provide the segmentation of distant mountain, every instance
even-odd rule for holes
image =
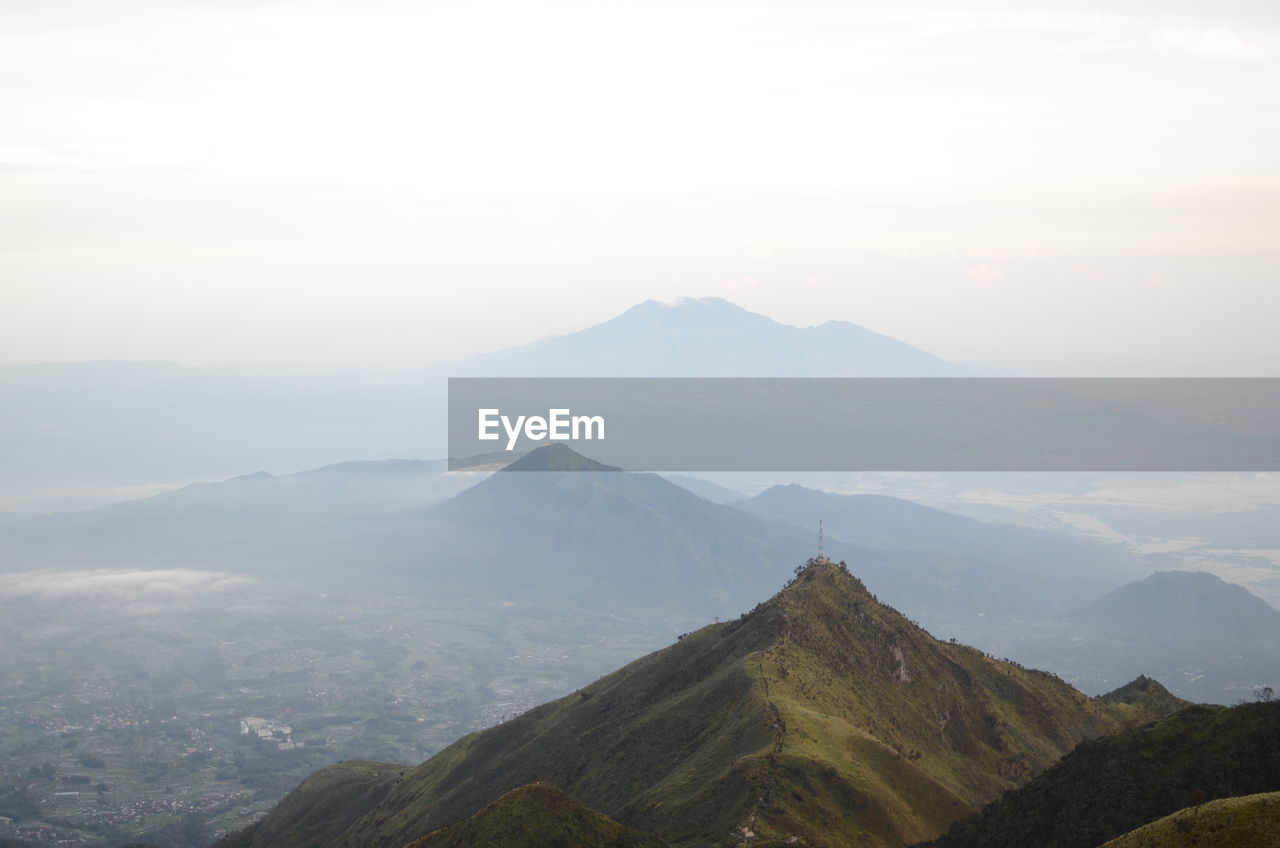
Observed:
[[[1102,636],[1113,635],[1157,641],[1174,641],[1226,649],[1262,644],[1280,648],[1280,612],[1242,587],[1205,572],[1185,571],[1163,571],[1110,592],[1067,618],[1073,627]]]
[[[860,546],[884,550],[939,551],[970,554],[1023,570],[1049,574],[1062,579],[1083,578],[1113,584],[1117,577],[1127,574],[1135,576],[1149,572],[1151,566],[1118,546],[1013,525],[984,522],[898,498],[868,494],[832,494],[793,484],[775,486],[750,499],[730,503],[734,506],[762,516],[787,521],[801,527],[812,528],[819,517],[824,520],[828,535]]]
[[[394,580],[402,592],[425,584],[435,596],[489,601],[517,594],[557,615],[583,604],[625,615],[669,614],[687,622],[736,615],[787,577],[777,564],[802,559],[815,551],[815,528],[796,526],[709,501],[655,474],[591,470],[601,466],[562,445],[550,445],[517,460],[515,471],[486,474],[443,473],[439,464],[401,462],[349,464],[284,477],[256,474],[219,483],[196,485],[143,500],[95,510],[0,523],[0,573],[44,569],[195,567],[255,576],[333,583]],[[827,552],[855,563],[858,573],[877,594],[940,634],[963,638],[1007,656],[1008,628],[1059,616],[1102,595],[1110,586],[1028,572],[965,552],[883,551],[832,540]],[[533,469],[555,467],[584,469],[544,473]],[[441,496],[464,489],[443,503]]]
[[[348,460],[446,456],[446,376],[739,376],[955,376],[965,371],[914,347],[843,321],[807,328],[787,326],[714,297],[663,304],[648,300],[593,328],[453,363],[394,371],[273,367],[235,363],[195,367],[166,362],[78,362],[0,366],[0,393],[7,413],[0,417],[0,510],[31,511],[83,508],[121,499],[120,487],[224,478],[263,468],[284,472]]]
[[[376,516],[420,510],[447,499],[486,475],[445,471],[445,461],[390,460],[378,462],[349,462],[291,475],[275,476],[261,472],[214,483],[198,483],[154,496],[95,509],[19,519],[0,524],[0,572],[42,568],[166,567],[215,564],[221,570],[261,573],[287,571],[324,551],[324,541],[347,537]]]
[[[1157,675],[1183,697],[1224,703],[1247,699],[1262,686],[1280,687],[1280,612],[1241,587],[1204,572],[1166,571],[1120,587],[1027,638],[1015,648],[1018,656],[1034,664],[1051,667],[1085,690],[1106,688],[1140,670]]]
[[[1157,723],[1080,745],[1050,769],[982,810],[978,816],[957,823],[945,837],[929,844],[934,848],[1002,848],[1033,845],[1039,848],[1093,848],[1156,819],[1204,801],[1280,790],[1280,702],[1246,704],[1232,708],[1192,707]],[[1206,827],[1191,844],[1207,846],[1211,831]],[[1158,842],[1160,848],[1174,848],[1178,843]],[[1240,841],[1224,844],[1252,846],[1259,843]],[[1144,843],[1129,841],[1126,848]]]
[[[567,445],[552,443],[539,448],[502,467],[503,472],[619,472],[620,468],[606,465],[584,456],[571,449]]]
[[[1125,697],[1091,699],[1050,675],[997,661],[969,647],[940,642],[873,597],[843,566],[816,560],[799,570],[789,587],[737,620],[702,628],[574,693],[491,729],[465,737],[401,778],[378,805],[348,827],[315,834],[316,841],[338,848],[396,848],[427,833],[458,823],[519,787],[538,780],[550,782],[619,822],[687,846],[775,839],[814,845],[901,846],[938,835],[953,821],[1048,766],[1080,741],[1162,717],[1182,705],[1150,683]],[[276,832],[283,815],[274,811],[254,827]]]
[[[412,519],[420,532],[429,532],[436,548],[449,551],[453,572],[481,574],[504,585],[569,597],[676,605],[693,615],[735,615],[784,579],[776,564],[808,557],[816,546],[816,517],[807,529],[705,500],[656,474],[598,471],[599,465],[583,465],[598,470],[581,473],[496,473],[425,515]],[[827,551],[856,563],[857,572],[879,594],[942,633],[969,638],[1005,625],[1010,618],[1054,617],[1103,593],[1109,586],[1032,573],[962,552],[886,551],[835,541]],[[530,468],[572,465],[573,450],[558,444],[537,449],[511,467]],[[379,532],[385,540],[398,532],[389,521]]]
[[[405,848],[670,848],[665,841],[624,826],[576,801],[552,786],[536,783],[514,789],[466,820],[413,841]]]
[[[693,493],[713,502],[722,504],[740,500],[746,497],[743,493],[704,479],[685,474],[676,473],[662,474],[668,480]]]
[[[791,560],[803,557],[814,545],[808,533],[706,501],[655,474],[610,471],[560,444],[539,448],[421,517],[392,519],[402,525],[410,520],[431,535],[435,549],[449,551],[451,572],[482,574],[490,581],[564,598],[619,599],[661,606],[675,606],[704,615],[734,615],[785,577],[777,569],[780,554]],[[539,474],[543,468],[573,468],[581,470]]]
[[[446,369],[451,376],[772,377],[862,376],[929,377],[966,375],[967,371],[905,343],[845,321],[830,321],[818,326],[803,328],[780,323],[719,298],[686,298],[670,303],[648,300],[603,323],[575,332],[464,360]]]
[[[164,362],[100,362],[0,366],[0,397],[4,398],[5,413],[0,419],[0,508],[40,511],[81,508],[123,498],[113,490],[139,484],[172,484],[205,479],[221,479],[265,468],[284,473],[354,459],[378,460],[399,457],[444,457],[444,437],[433,438],[432,430],[442,431],[446,411],[443,380],[419,373],[275,368],[234,365],[191,367]]]
[[[1190,806],[1106,843],[1102,848],[1247,848],[1280,848],[1280,791],[1217,800]]]

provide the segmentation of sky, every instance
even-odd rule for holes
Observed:
[[[966,365],[1031,373],[1272,374],[1280,370],[1280,285],[1280,5],[1262,2],[955,3],[759,2],[250,2],[8,2],[0,15],[0,363],[118,359],[345,364],[393,368],[450,360],[597,323],[644,299],[716,295],[791,324],[850,320]]]

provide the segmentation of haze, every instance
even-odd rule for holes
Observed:
[[[107,358],[398,365],[447,361],[602,321],[642,299],[714,294],[792,324],[847,319],[970,366],[1041,373],[1272,374],[1280,362],[1273,325],[1280,203],[1280,14],[1272,3],[893,4],[889,3],[300,3],[258,2],[7,3],[0,16],[0,363]]]

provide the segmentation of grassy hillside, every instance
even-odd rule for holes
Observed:
[[[1198,801],[1280,790],[1280,702],[1247,704],[1231,708],[1193,707],[1152,725],[1082,744],[1053,768],[981,811],[980,815],[956,825],[934,848],[996,848],[1013,845],[1035,845],[1039,848],[1091,848]]]
[[[733,844],[745,838],[800,838],[814,845],[900,846],[939,835],[950,823],[1051,764],[1080,741],[1162,716],[1181,702],[1161,697],[1089,698],[1050,675],[996,661],[969,647],[941,642],[877,600],[840,566],[821,561],[801,570],[786,590],[735,621],[705,627],[565,698],[543,705],[503,725],[466,737],[404,776],[377,807],[348,828],[333,844],[347,848],[398,848],[413,839],[463,820],[513,789],[542,779],[619,821],[682,845]]]
[[[1280,848],[1280,791],[1218,800],[1181,810],[1107,843],[1102,848],[1247,848]]]
[[[406,766],[350,760],[318,770],[280,802],[265,819],[245,830],[229,836],[218,844],[223,848],[312,848],[326,843],[377,806],[405,770]]]
[[[794,789],[773,794],[752,811],[756,830],[777,834],[800,834],[817,843],[895,845],[910,843],[944,830],[949,822],[1058,759],[1079,741],[1178,707],[1177,699],[1090,699],[1050,675],[994,660],[966,646],[941,643],[865,592],[859,583],[833,565],[806,570],[795,586],[772,600],[784,622],[783,639],[759,656],[759,679],[786,722],[776,759],[779,778]]]
[[[511,791],[466,820],[413,841],[407,848],[669,848],[668,843],[656,837],[628,828],[574,800],[559,790],[546,784],[531,784]]]

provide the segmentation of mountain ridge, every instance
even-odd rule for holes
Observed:
[[[842,564],[811,559],[783,590],[733,621],[705,626],[567,696],[457,742],[400,778],[380,804],[331,840],[334,848],[398,848],[421,835],[463,820],[511,789],[539,780],[549,782],[622,824],[663,837],[677,846],[728,845],[755,839],[799,839],[817,845],[901,846],[940,834],[947,825],[1052,763],[1079,741],[1165,715],[1170,706],[1127,696],[1113,700],[1090,698],[1048,674],[990,658],[974,648],[940,642],[874,597]]]
[[[1041,774],[987,806],[975,816],[956,823],[946,835],[920,848],[1001,848],[1012,845],[1036,845],[1040,848],[1093,848],[1166,815],[1206,801],[1280,789],[1280,701],[1224,707],[1196,705],[1155,722],[1084,743]]]
[[[830,321],[813,328],[793,327],[719,299],[703,298],[664,305],[648,300],[589,328],[451,362],[426,363],[390,370],[256,366],[242,363],[198,366],[166,362],[101,361],[0,366],[0,394],[9,398],[8,414],[0,419],[0,465],[6,468],[6,511],[35,512],[120,501],[115,488],[227,477],[264,467],[290,471],[366,457],[373,460],[415,455],[447,456],[446,378],[469,376],[514,377],[867,377],[965,376],[970,372],[913,346],[847,322]]]
[[[1142,615],[1144,627],[1159,619],[1174,627],[1189,625],[1188,617],[1208,594],[1214,595],[1231,607],[1219,609],[1219,614],[1230,618],[1239,628],[1237,635],[1246,639],[1280,639],[1280,612],[1244,587],[1204,571],[1171,570],[1155,572],[1142,580],[1119,587],[1079,610],[1064,616],[1070,621],[1094,628],[1105,626],[1120,616]],[[1204,635],[1193,630],[1188,635],[1202,639]]]
[[[1276,848],[1280,847],[1280,792],[1269,792],[1214,800],[1185,808],[1105,843],[1101,848],[1241,848]]]
[[[617,613],[676,618],[669,633],[716,616],[735,616],[785,581],[789,570],[778,563],[799,561],[813,552],[818,508],[802,526],[704,499],[659,475],[618,471],[478,474],[436,473],[437,463],[350,463],[284,477],[247,476],[223,483],[201,485],[88,512],[10,521],[0,526],[0,573],[20,568],[68,571],[81,567],[142,569],[200,567],[264,578],[297,579],[339,585],[377,573],[389,579],[431,580],[435,590],[481,600],[518,593],[529,603],[551,603],[560,611],[581,604]],[[1020,622],[1052,619],[1101,595],[1110,587],[1023,570],[971,553],[861,548],[832,536],[827,552],[859,564],[859,575],[883,597],[942,636],[955,636],[1001,655],[1018,656],[1002,635]],[[556,467],[599,467],[564,446],[553,448],[568,459]],[[895,528],[901,539],[923,535],[908,521]],[[547,452],[514,461],[552,467]],[[970,522],[977,532],[1005,533],[1005,527]],[[367,563],[354,574],[350,562]]]
[[[546,337],[530,343],[471,357],[446,367],[450,376],[465,376],[754,377],[873,376],[920,377],[963,376],[971,372],[911,345],[847,321],[829,321],[813,327],[790,326],[717,297],[685,298],[670,302],[646,300],[601,323],[566,334]]]

